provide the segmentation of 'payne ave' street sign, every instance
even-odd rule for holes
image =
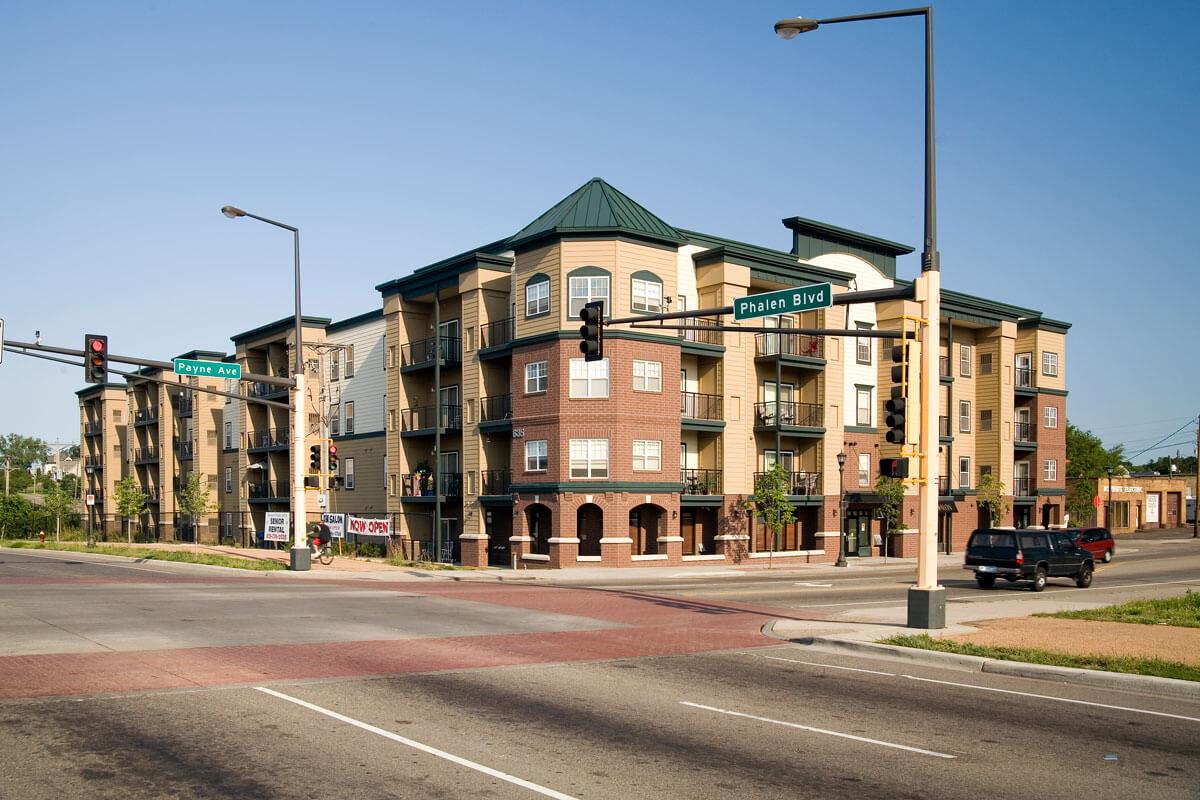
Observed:
[[[739,320],[830,307],[832,303],[832,288],[830,283],[823,283],[757,294],[735,299],[733,306],[735,320]]]
[[[232,363],[215,362],[181,359],[173,359],[174,374],[181,375],[211,377],[224,378],[237,380],[241,379],[241,365]]]

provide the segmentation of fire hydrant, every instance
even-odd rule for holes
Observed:
[[[45,541],[45,535],[44,531],[40,532],[39,539],[40,543]]]

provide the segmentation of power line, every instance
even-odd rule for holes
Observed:
[[[1176,446],[1174,445],[1163,445],[1163,442],[1167,439],[1174,436],[1182,431],[1186,428],[1194,424],[1194,420],[1190,419],[1186,423],[1154,444],[1136,453],[1129,456],[1127,460],[1131,461],[1136,458],[1147,452],[1157,449],[1161,446]]]

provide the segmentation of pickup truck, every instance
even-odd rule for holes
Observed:
[[[1068,534],[1060,531],[1000,528],[975,530],[970,536],[965,553],[964,569],[973,571],[979,586],[986,589],[993,586],[997,577],[1004,577],[1007,581],[1030,580],[1032,591],[1037,592],[1044,590],[1048,577],[1071,577],[1079,588],[1090,587],[1094,571],[1094,555],[1074,544]]]

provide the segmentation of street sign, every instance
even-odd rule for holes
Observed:
[[[241,376],[241,365],[232,363],[191,360],[177,358],[173,360],[174,374],[181,375],[224,378],[240,380]]]
[[[86,506],[95,506],[95,495],[91,493],[86,495]]]
[[[739,320],[830,307],[832,303],[832,287],[830,283],[823,283],[751,295],[743,298],[735,298],[733,304],[735,320]]]

